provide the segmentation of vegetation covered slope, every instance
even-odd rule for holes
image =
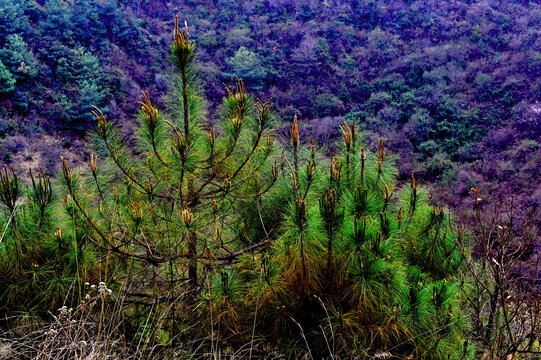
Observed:
[[[464,268],[468,257],[463,237],[446,210],[429,206],[426,196],[412,175],[410,184],[396,191],[396,159],[386,154],[382,140],[376,154],[365,148],[355,124],[343,123],[339,152],[330,158],[321,155],[315,142],[308,147],[299,141],[301,131],[296,116],[290,128],[288,144],[279,152],[277,148],[271,102],[263,102],[248,95],[241,79],[229,88],[216,122],[206,118],[194,69],[195,52],[187,29],[176,24],[170,58],[174,71],[170,110],[163,112],[143,92],[135,135],[128,140],[97,106],[93,112],[97,122],[88,171],[74,171],[62,157],[62,183],[54,190],[45,172],[33,176],[27,193],[15,170],[4,167],[0,179],[0,199],[3,206],[2,223],[6,224],[0,249],[0,307],[10,315],[23,312],[24,317],[6,317],[3,326],[31,325],[48,316],[47,309],[58,314],[47,331],[39,332],[37,347],[27,346],[24,355],[81,356],[98,351],[121,351],[127,356],[168,355],[218,353],[232,349],[239,352],[250,344],[250,356],[260,356],[272,350],[276,357],[357,358],[416,357],[426,359],[467,359],[476,356],[475,343],[467,341],[469,322],[465,307],[469,280]],[[74,337],[75,346],[55,346]],[[101,342],[107,344],[105,349],[96,347]]]
[[[215,109],[225,94],[222,83],[238,74],[258,96],[268,98],[272,94],[279,118],[286,119],[295,112],[308,127],[305,142],[315,138],[318,143],[332,143],[342,116],[387,139],[388,146],[402,156],[401,177],[406,178],[412,168],[426,180],[453,187],[454,196],[443,192],[440,196],[457,205],[473,185],[485,193],[521,193],[524,207],[540,205],[538,182],[529,179],[539,179],[540,93],[541,46],[539,34],[541,7],[535,2],[513,1],[316,1],[114,1],[2,0],[0,22],[0,105],[3,109],[0,127],[0,160],[10,161],[14,156],[32,166],[43,155],[42,163],[58,157],[61,148],[78,150],[83,146],[71,132],[63,132],[64,140],[57,140],[38,134],[88,128],[90,104],[98,105],[113,118],[128,122],[136,110],[131,100],[145,88],[161,105],[166,87],[163,46],[170,40],[171,17],[178,13],[192,25],[200,53],[200,69],[210,108]],[[48,145],[39,147],[27,139],[37,136]]]

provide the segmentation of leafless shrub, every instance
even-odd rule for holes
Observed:
[[[541,354],[541,348],[539,342],[541,338],[541,298],[539,292],[538,279],[540,271],[539,255],[535,253],[535,243],[538,231],[534,224],[535,213],[518,223],[513,213],[514,206],[513,199],[486,210],[482,208],[482,200],[476,189],[472,189],[474,201],[475,224],[472,235],[476,242],[474,249],[474,256],[467,264],[473,280],[471,287],[465,287],[471,305],[472,317],[472,334],[484,359],[537,359]]]

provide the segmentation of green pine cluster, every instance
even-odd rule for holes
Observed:
[[[368,149],[354,123],[341,126],[343,139],[338,152],[329,157],[314,143],[305,145],[296,117],[285,142],[276,142],[271,100],[264,102],[248,95],[240,78],[232,83],[218,115],[207,117],[195,66],[196,54],[187,27],[179,27],[177,19],[171,48],[172,86],[168,112],[158,109],[147,92],[141,96],[137,133],[130,139],[96,107],[93,111],[97,121],[89,170],[71,169],[66,159],[62,158],[62,182],[56,192],[43,171],[33,178],[26,194],[15,172],[5,168],[0,181],[0,199],[4,207],[0,259],[0,306],[10,312],[54,309],[68,302],[78,304],[84,296],[84,281],[102,282],[126,299],[120,309],[127,338],[141,337],[149,347],[164,342],[174,347],[204,338],[202,348],[248,348],[298,358],[309,354],[314,358],[388,358],[401,355],[422,359],[469,359],[475,355],[475,347],[466,340],[468,321],[461,288],[467,286],[461,233],[454,232],[453,218],[442,208],[433,208],[412,174],[411,183],[397,190],[396,159],[386,153],[382,141],[376,154]],[[63,201],[56,201],[55,193],[63,193]]]
[[[4,165],[0,172],[0,203],[3,207],[0,223],[0,308],[10,316],[16,316],[18,322],[25,324],[34,324],[54,313],[65,303],[81,297],[80,290],[85,279],[89,279],[95,271],[94,261],[96,253],[88,241],[86,228],[69,199],[65,198],[63,204],[58,198],[59,190],[52,185],[50,179],[41,168],[37,174],[30,171],[28,175],[29,183],[25,188],[13,167],[9,168]]]

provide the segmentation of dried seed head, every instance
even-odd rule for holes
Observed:
[[[341,132],[342,132],[344,140],[344,142],[348,151],[349,151],[350,148],[352,143],[352,133],[346,121],[344,121],[344,127],[341,126],[339,127]]]
[[[156,106],[152,104],[150,98],[148,90],[146,93],[142,91],[142,98],[138,100],[141,105],[141,113],[148,122],[151,131],[155,130],[158,120],[158,110]]]
[[[339,159],[334,157],[334,154],[331,155],[330,170],[330,180],[331,182],[336,181],[336,183],[340,184],[341,176],[341,169],[342,165],[339,160]]]
[[[190,210],[187,205],[187,203],[185,203],[184,206],[184,210],[182,211],[182,215],[183,221],[186,227],[189,227],[193,220],[193,214]]]
[[[311,155],[313,161],[315,158],[316,148],[315,144],[315,140],[312,140],[311,143]]]
[[[62,163],[62,167],[65,180],[69,183],[71,182],[72,178],[71,170],[70,169],[65,159],[65,157],[61,156],[60,158]]]
[[[137,202],[133,201],[130,201],[132,214],[134,219],[136,223],[139,223],[141,220],[143,216],[143,214],[142,210],[140,206]]]
[[[225,87],[228,94],[228,102],[231,110],[235,112],[237,108],[240,109],[240,116],[242,117],[244,114],[248,100],[248,97],[243,80],[237,77],[235,83],[231,82],[231,88],[230,88],[224,84]]]
[[[275,160],[274,166],[273,164],[272,171],[273,179],[276,181],[278,179],[278,175],[279,175],[277,162]]]
[[[215,131],[212,123],[211,122],[209,126],[207,126],[208,134],[208,136],[211,146],[214,146],[215,142]]]
[[[377,162],[378,167],[378,171],[381,171],[382,169],[383,160],[385,155],[384,150],[383,144],[383,140],[381,138],[380,141],[378,157],[378,164]]]
[[[411,188],[415,196],[417,193],[417,184],[418,184],[414,177],[414,174],[411,175],[410,184]]]
[[[374,354],[374,359],[378,359],[378,360],[382,359],[383,360],[390,359],[394,356],[389,352],[385,351],[379,351]]]
[[[258,116],[260,129],[263,129],[264,127],[267,123],[269,118],[271,106],[272,106],[272,97],[270,100],[264,103],[259,99],[257,99],[255,105],[258,111]]]
[[[173,153],[179,156],[183,159],[186,159],[187,155],[188,145],[187,147],[187,142],[185,137],[179,129],[175,128],[175,132],[171,135],[172,143],[172,147]]]
[[[97,170],[97,156],[98,155],[90,154],[90,164],[92,173],[95,174]]]
[[[108,124],[106,119],[102,111],[97,107],[93,105],[90,106],[96,110],[97,111],[91,111],[93,115],[97,118],[98,122],[98,131],[100,135],[104,138],[106,137],[108,128]]]
[[[179,61],[183,66],[187,60],[190,53],[191,48],[189,40],[189,35],[188,31],[187,22],[185,21],[184,25],[184,29],[179,29],[179,21],[178,14],[175,18],[174,38],[173,51]]]
[[[361,159],[364,160],[366,159],[366,154],[364,148],[362,148],[361,151]]]
[[[299,133],[298,128],[297,117],[295,114],[293,122],[291,126],[291,142],[295,148],[298,146],[299,142]]]
[[[57,228],[55,232],[55,239],[56,237],[57,241],[61,241],[63,236],[63,233],[61,229],[59,228]]]

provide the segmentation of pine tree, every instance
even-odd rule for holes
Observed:
[[[434,208],[428,205],[425,192],[412,175],[409,187],[395,192],[396,168],[393,157],[386,154],[381,140],[378,153],[374,154],[364,148],[354,124],[342,126],[343,144],[339,153],[326,160],[317,152],[313,143],[309,153],[304,153],[299,144],[299,128],[296,117],[291,127],[290,147],[292,162],[284,157],[286,182],[279,182],[273,191],[287,196],[276,196],[279,201],[288,203],[281,229],[269,251],[256,257],[246,258],[221,284],[221,288],[233,288],[226,281],[239,283],[239,278],[245,278],[244,287],[236,285],[236,297],[248,300],[232,314],[248,309],[253,314],[244,325],[246,339],[250,334],[251,324],[258,324],[257,333],[271,339],[293,358],[301,357],[309,349],[314,358],[350,357],[363,358],[409,356],[426,359],[471,359],[475,350],[467,341],[468,318],[462,308],[464,300],[459,289],[465,282],[463,255],[458,246],[464,240],[453,232],[453,220],[443,208]],[[231,314],[225,314],[221,328],[236,321]],[[219,303],[220,297],[215,297],[214,304]]]
[[[85,246],[84,231],[78,231],[75,227],[79,219],[68,202],[63,207],[56,204],[57,196],[50,179],[41,168],[37,173],[30,171],[28,175],[30,183],[24,184],[13,167],[4,166],[0,174],[0,206],[4,210],[0,215],[0,289],[0,309],[10,316],[16,314],[32,322],[36,320],[49,318],[62,305],[71,305],[81,300],[80,287],[89,274],[94,272],[92,263],[94,253],[91,247]]]
[[[270,133],[273,122],[270,101],[263,102],[247,94],[242,80],[238,79],[227,88],[228,93],[221,110],[221,121],[214,123],[207,119],[194,64],[196,56],[187,28],[181,28],[176,23],[170,61],[174,69],[170,112],[161,112],[153,102],[149,93],[143,93],[140,99],[139,125],[133,143],[122,137],[118,127],[108,120],[97,107],[94,111],[98,124],[94,139],[96,152],[92,157],[89,178],[72,172],[67,162],[63,160],[64,179],[71,199],[90,227],[89,238],[103,253],[116,255],[126,276],[113,275],[120,281],[128,280],[142,284],[126,296],[149,298],[173,304],[180,298],[184,299],[183,306],[193,307],[208,277],[208,273],[231,262],[243,253],[253,250],[269,242],[271,237],[261,235],[265,232],[264,220],[278,215],[263,212],[265,195],[278,179],[278,169],[272,158],[275,146]],[[172,305],[168,318],[171,332],[178,327],[177,314],[181,311]]]

